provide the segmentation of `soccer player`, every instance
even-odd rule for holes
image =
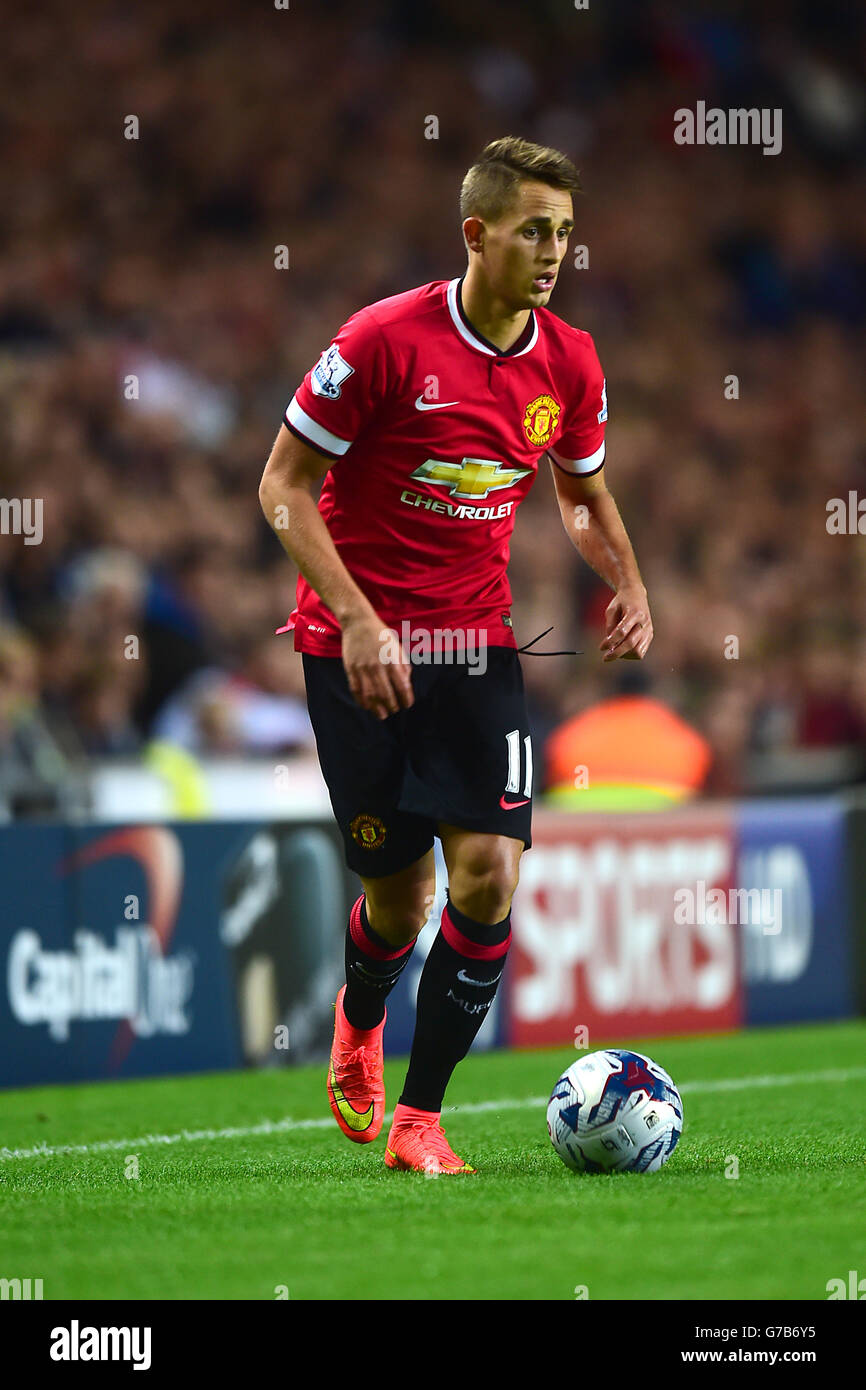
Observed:
[[[300,572],[295,609],[287,625],[303,658],[308,703],[323,773],[351,866],[365,890],[351,910],[346,937],[346,984],[338,995],[327,1091],[335,1119],[350,1141],[371,1142],[381,1130],[385,1107],[382,1042],[387,996],[405,967],[434,897],[434,836],[440,837],[448,874],[448,900],[420,980],[412,1053],[384,1152],[387,1167],[446,1174],[475,1172],[451,1148],[439,1123],[444,1094],[454,1069],[467,1052],[494,998],[510,942],[510,912],[522,851],[531,846],[532,751],[506,571],[515,513],[547,455],[564,528],[577,548],[615,592],[606,612],[603,660],[644,657],[653,635],[646,591],[604,472],[607,389],[592,339],[547,310],[573,225],[572,193],[580,187],[575,167],[562,153],[509,136],[490,143],[463,179],[460,215],[469,264],[464,277],[434,282],[367,306],[351,316],[293,395],[258,490],[264,514]],[[325,477],[317,505],[312,492]]]

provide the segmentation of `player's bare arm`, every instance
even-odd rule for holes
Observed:
[[[330,467],[330,461],[300,440],[283,426],[278,434],[258,489],[263,513],[292,560],[337,619],[342,631],[342,654],[350,689],[359,704],[382,719],[413,703],[409,663],[382,662],[382,635],[387,629],[342,562],[312,493]]]
[[[606,662],[620,658],[643,659],[653,638],[653,628],[646,590],[640,575],[634,553],[615,501],[606,484],[603,467],[588,477],[571,476],[550,461],[557,498],[564,526],[570,539],[584,559],[614,591],[614,597],[606,610],[606,635],[600,646]]]

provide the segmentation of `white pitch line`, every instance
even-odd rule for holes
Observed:
[[[271,1135],[302,1130],[329,1129],[335,1125],[331,1116],[297,1120],[287,1117],[274,1121],[266,1120],[251,1126],[178,1131],[172,1134],[147,1134],[133,1138],[96,1141],[86,1144],[50,1146],[44,1143],[27,1149],[0,1148],[0,1161],[35,1158],[93,1154],[115,1151],[132,1151],[146,1147]],[[678,1088],[684,1094],[723,1092],[763,1087],[850,1081],[866,1078],[866,1067],[700,1081],[684,1084]],[[549,1096],[522,1098],[506,1098],[444,1108],[443,1114],[478,1114],[525,1108],[546,1108]],[[387,1112],[384,1120],[391,1121],[393,1112]]]

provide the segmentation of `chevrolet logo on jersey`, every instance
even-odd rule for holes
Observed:
[[[472,458],[463,458],[460,463],[428,459],[410,475],[414,480],[431,483],[448,488],[450,496],[462,499],[477,500],[486,498],[490,492],[511,486],[530,473],[531,469],[512,468],[497,461]]]

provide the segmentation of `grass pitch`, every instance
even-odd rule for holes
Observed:
[[[457,1069],[442,1120],[454,1148],[480,1169],[475,1177],[449,1179],[388,1172],[382,1164],[387,1126],[372,1146],[351,1145],[329,1117],[322,1067],[12,1091],[0,1100],[0,1277],[42,1278],[45,1299],[424,1299],[575,1299],[679,1299],[827,1299],[827,1281],[866,1267],[866,1023],[764,1029],[703,1039],[617,1040],[647,1053],[670,1071],[683,1093],[686,1129],[672,1158],[657,1175],[577,1176],[566,1169],[548,1144],[545,1101],[558,1075],[577,1055],[567,1049],[473,1055]],[[390,1061],[385,1078],[391,1104],[398,1097],[405,1065]]]

